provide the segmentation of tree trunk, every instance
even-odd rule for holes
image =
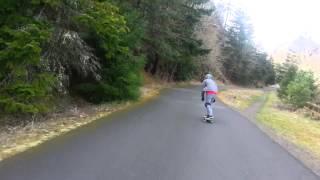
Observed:
[[[155,53],[155,57],[151,71],[151,74],[154,75],[157,73],[158,66],[159,62],[159,57],[158,53]]]

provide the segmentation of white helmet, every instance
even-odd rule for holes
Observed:
[[[205,75],[205,79],[212,79],[213,77],[210,73]]]

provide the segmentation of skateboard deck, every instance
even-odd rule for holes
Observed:
[[[211,125],[214,121],[214,118],[210,118],[210,119],[205,116],[203,116],[203,120],[207,122],[207,123],[211,123]]]

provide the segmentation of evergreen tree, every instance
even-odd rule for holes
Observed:
[[[1,6],[0,15],[0,111],[13,112],[20,112],[37,113],[47,109],[45,101],[50,97],[50,92],[52,88],[54,80],[53,76],[49,73],[45,72],[40,69],[40,65],[41,48],[46,41],[50,38],[51,31],[50,26],[43,21],[35,19],[33,17],[37,11],[37,7],[42,3],[50,7],[54,5],[55,1],[42,2],[34,1],[29,1],[17,0],[19,1],[2,0],[0,6]]]
[[[272,83],[274,82],[274,75],[273,66],[271,61],[268,57],[267,54],[259,52],[255,47],[251,37],[252,33],[251,28],[248,23],[248,19],[242,11],[237,11],[235,18],[230,27],[227,29],[225,42],[222,48],[222,55],[220,59],[222,63],[224,69],[224,73],[232,82],[243,85],[254,85],[263,84],[261,85]]]
[[[209,1],[207,0],[199,0],[201,1],[187,0],[141,0],[132,3],[136,6],[133,6],[139,9],[146,23],[146,35],[144,39],[144,45],[147,58],[146,71],[159,76],[164,79],[171,80],[186,80],[191,78],[196,69],[195,60],[197,56],[205,54],[209,52],[209,50],[201,48],[202,42],[195,38],[195,27],[199,22],[202,15],[211,13],[211,9],[206,9],[203,5]]]

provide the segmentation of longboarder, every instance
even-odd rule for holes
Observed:
[[[206,114],[203,119],[210,123],[212,123],[214,118],[213,113],[212,105],[215,101],[215,97],[218,92],[218,87],[216,83],[213,78],[213,77],[210,73],[205,75],[205,78],[202,84],[202,90],[201,97],[202,95],[202,100],[205,104],[204,103],[206,110]]]

